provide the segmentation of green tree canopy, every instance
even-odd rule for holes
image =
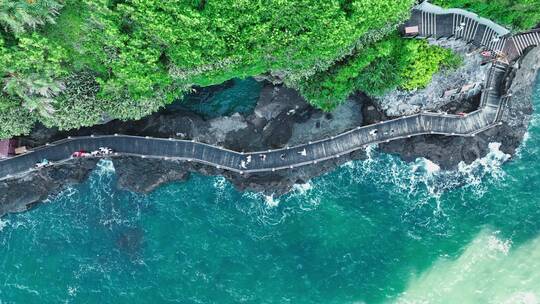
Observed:
[[[29,30],[34,30],[39,26],[45,25],[47,23],[54,23],[56,17],[59,13],[62,7],[61,2],[54,0],[0,0],[0,25],[5,29],[3,30],[17,34],[23,33]]]
[[[358,83],[381,82],[375,88],[382,90],[398,86],[405,88],[422,85],[437,68],[410,64],[397,78],[391,73],[381,74],[395,64],[389,56],[400,51],[415,53],[414,49],[401,48],[387,35],[408,17],[415,0],[218,0],[0,0],[0,74],[3,84],[0,94],[0,115],[6,115],[8,110],[29,116],[23,120],[30,124],[37,120],[48,126],[66,129],[95,124],[103,117],[127,120],[140,118],[179,98],[194,86],[210,86],[235,78],[244,78],[271,72],[281,75],[288,86],[301,89],[310,102],[316,106],[329,110],[354,90],[367,89]],[[2,128],[4,134],[17,135],[27,132],[29,127],[15,126]],[[416,52],[429,55],[431,51]],[[323,96],[332,96],[332,102]]]

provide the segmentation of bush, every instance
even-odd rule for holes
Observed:
[[[326,68],[353,48],[356,42],[365,34],[390,24],[396,24],[406,19],[414,0],[397,1],[385,0],[353,0],[344,5],[343,1],[291,0],[271,2],[229,0],[217,1],[164,1],[156,0],[120,2],[115,5],[109,5],[108,1],[84,0],[90,10],[93,27],[88,27],[89,32],[82,35],[89,36],[86,54],[100,50],[110,50],[99,55],[102,64],[109,68],[110,73],[101,77],[102,93],[111,98],[126,91],[133,100],[153,99],[155,91],[168,92],[177,97],[183,90],[173,90],[178,87],[214,85],[233,78],[254,76],[270,71],[279,71],[286,75],[311,75]],[[65,10],[70,11],[70,1]]]
[[[433,75],[444,67],[454,67],[460,64],[460,59],[449,50],[433,46],[429,46],[427,42],[422,40],[409,40],[403,39],[394,34],[379,42],[375,43],[361,50],[357,53],[343,61],[338,63],[329,70],[315,75],[300,85],[300,91],[303,96],[314,105],[328,111],[333,109],[346,100],[349,95],[359,90],[373,96],[381,95],[390,90],[397,88],[412,90],[424,87],[430,82]]]
[[[404,43],[405,50],[402,54],[402,67],[400,71],[401,82],[398,86],[402,89],[407,90],[414,90],[419,88],[423,88],[431,82],[432,76],[442,68],[453,68],[461,65],[461,59],[458,55],[453,54],[451,50],[439,47],[429,46],[426,41],[419,41],[409,40]]]
[[[42,117],[47,117],[52,115],[54,99],[64,88],[64,84],[59,79],[67,74],[64,64],[67,59],[66,53],[64,49],[60,47],[52,45],[48,39],[36,33],[23,35],[18,38],[18,44],[11,46],[5,46],[4,40],[0,37],[0,71],[0,76],[4,81],[3,90],[0,94],[4,94],[9,95],[11,99],[18,100],[21,106],[31,112],[35,112]]]
[[[41,118],[40,120],[46,127],[57,127],[61,130],[67,130],[84,126],[90,126],[94,125],[100,121],[102,117],[103,111],[101,103],[97,99],[97,95],[99,91],[99,86],[95,79],[95,76],[91,72],[85,71],[70,76],[63,80],[65,85],[65,89],[61,95],[57,97],[54,106],[54,110],[51,116]]]
[[[0,105],[4,105],[4,107],[0,107],[0,139],[5,139],[13,137],[13,136],[29,134],[36,120],[35,116],[24,109],[16,105],[14,106],[5,106],[13,103],[5,99],[5,97],[0,97]]]

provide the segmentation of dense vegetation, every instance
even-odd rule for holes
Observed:
[[[300,89],[313,105],[329,110],[358,88],[374,95],[395,87],[411,89],[424,85],[443,62],[450,58],[446,52],[417,41],[403,41],[390,34],[400,22],[407,18],[414,0],[286,0],[274,1],[218,0],[0,0],[0,72],[3,82],[0,95],[0,138],[27,133],[36,121],[48,126],[66,129],[92,125],[105,118],[138,119],[181,97],[195,86],[209,86],[234,78],[241,78],[272,72],[282,76],[287,85]]]
[[[431,81],[432,75],[442,67],[453,67],[461,63],[461,58],[449,50],[438,47],[429,46],[425,40],[408,40],[402,39],[396,35],[391,35],[381,42],[374,43],[361,50],[356,54],[337,64],[326,71],[318,73],[300,85],[300,91],[304,97],[325,110],[330,110],[341,103],[355,91],[362,91],[370,95],[380,95],[391,89],[399,88],[406,90],[412,90],[424,87]]]
[[[540,0],[432,0],[433,3],[441,6],[463,8],[477,13],[485,17],[495,20],[500,23],[512,27],[517,30],[527,30],[540,25]]]

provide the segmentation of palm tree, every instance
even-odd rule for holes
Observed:
[[[0,25],[7,31],[17,34],[23,33],[30,29],[34,29],[38,26],[48,23],[54,23],[55,19],[63,5],[59,1],[55,0],[0,0]]]
[[[4,92],[11,96],[16,96],[20,98],[24,107],[31,112],[35,112],[44,117],[51,117],[54,113],[54,109],[53,105],[55,101],[54,98],[66,88],[62,82],[36,74],[22,75],[11,74],[4,79]]]

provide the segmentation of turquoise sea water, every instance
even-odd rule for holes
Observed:
[[[213,118],[236,113],[246,113],[252,111],[255,107],[263,86],[262,82],[259,82],[252,78],[245,79],[232,79],[232,86],[213,94],[208,98],[204,100],[201,100],[201,94],[196,94],[188,95],[183,101],[177,104],[183,107],[199,114],[206,118]]]
[[[539,303],[540,297],[540,117],[537,113],[526,139],[516,159],[502,166],[501,162],[507,158],[494,143],[488,156],[453,173],[441,172],[436,165],[423,160],[409,165],[391,156],[378,154],[373,147],[368,149],[370,157],[367,161],[348,163],[335,171],[296,188],[293,193],[282,197],[268,197],[253,193],[239,193],[221,177],[193,176],[188,182],[168,184],[146,197],[115,189],[115,171],[110,162],[102,162],[86,183],[68,189],[30,212],[5,216],[0,223],[0,303],[395,303]],[[535,105],[540,107],[540,84],[536,91]]]

